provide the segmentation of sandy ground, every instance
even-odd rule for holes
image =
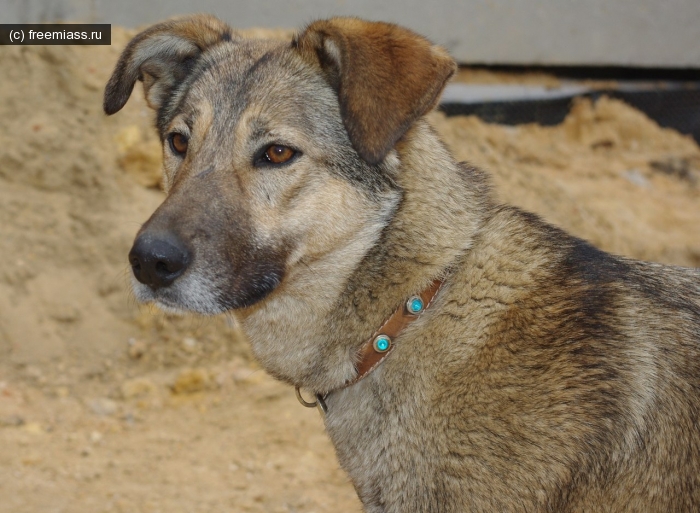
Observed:
[[[272,380],[252,360],[245,341],[228,318],[174,318],[135,304],[129,293],[126,256],[137,228],[162,200],[159,184],[160,151],[139,86],[124,111],[108,119],[101,111],[102,89],[130,32],[114,29],[112,47],[0,47],[0,246],[4,264],[0,268],[0,512],[294,512],[361,511],[353,489],[338,465],[317,412],[300,407],[291,389]],[[555,127],[487,125],[475,118],[447,118],[437,112],[430,117],[456,155],[492,172],[500,199],[526,208],[609,251],[639,258],[689,266],[700,266],[700,148],[689,138],[659,127],[639,112],[618,101],[602,99],[596,104],[579,101],[563,124]],[[459,80],[509,81],[509,77],[465,71]]]

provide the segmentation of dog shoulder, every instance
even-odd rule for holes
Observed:
[[[476,443],[484,449],[490,469],[518,465],[518,458],[532,470],[531,481],[544,489],[551,487],[552,497],[570,484],[572,467],[590,476],[604,468],[611,472],[626,472],[608,457],[617,452],[636,455],[650,423],[670,437],[687,439],[693,420],[679,413],[672,422],[657,412],[657,403],[670,410],[685,411],[699,406],[700,368],[687,360],[700,361],[697,271],[641,263],[608,254],[535,216],[513,207],[499,207],[483,228],[443,296],[431,339],[448,341],[441,349],[436,380],[441,411],[450,421],[447,452]],[[673,464],[670,460],[656,461],[660,473]],[[538,444],[521,443],[536,438]]]
[[[618,411],[631,395],[624,390],[645,376],[654,381],[659,365],[671,365],[680,368],[681,360],[700,356],[700,273],[695,270],[638,262],[609,254],[545,222],[537,216],[512,207],[500,207],[484,226],[458,272],[444,302],[442,336],[459,340],[447,351],[458,365],[479,365],[479,354],[489,359],[489,364],[509,370],[508,379],[517,382],[520,371],[524,389],[533,382],[532,371],[542,372],[563,386],[576,388],[598,404],[599,413]],[[673,357],[660,362],[652,356],[663,352]],[[545,393],[557,393],[558,387],[550,387]]]

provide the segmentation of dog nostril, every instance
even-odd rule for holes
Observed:
[[[168,286],[179,276],[184,272],[190,260],[189,253],[182,243],[174,236],[169,234],[162,238],[155,238],[145,233],[138,237],[130,251],[129,259],[135,279],[155,289]]]

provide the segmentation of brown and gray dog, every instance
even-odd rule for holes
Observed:
[[[136,36],[125,49],[106,88],[104,109],[110,115],[124,107],[137,80],[142,80],[149,105],[157,111],[157,127],[163,142],[166,200],[140,230],[130,254],[136,297],[169,310],[188,310],[208,314],[234,310],[262,366],[276,378],[314,394],[326,409],[325,426],[367,512],[700,512],[700,272],[613,257],[529,214],[494,202],[484,172],[455,162],[423,117],[433,107],[456,66],[446,52],[404,28],[350,18],[314,22],[290,43],[242,39],[212,16],[193,16],[156,25]]]

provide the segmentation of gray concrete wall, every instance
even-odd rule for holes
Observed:
[[[300,27],[314,19],[334,15],[349,15],[394,22],[410,27],[446,47],[462,63],[570,65],[611,65],[661,67],[700,67],[700,0],[391,0],[131,0],[0,0],[0,23],[48,22],[58,20],[103,22],[133,27],[148,24],[172,15],[194,12],[211,12],[236,27]]]

